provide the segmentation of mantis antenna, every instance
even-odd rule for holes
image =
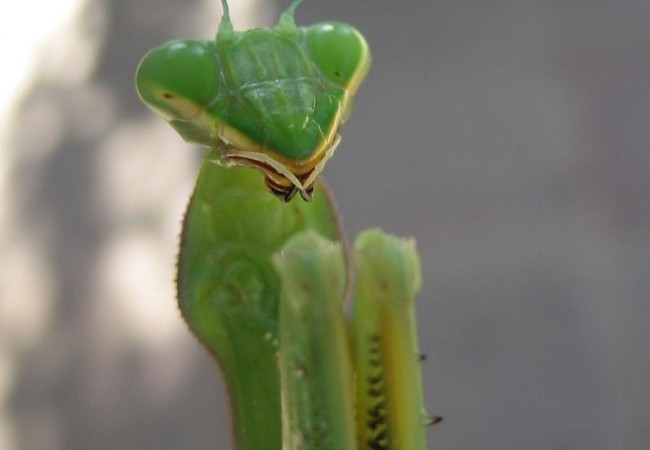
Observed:
[[[228,33],[228,34],[233,32],[233,27],[230,16],[229,7],[227,0],[221,0],[222,10],[223,8],[223,13],[221,21],[219,27],[217,36]]]
[[[281,15],[278,26],[282,28],[294,29],[296,27],[294,17],[295,11],[299,5],[304,1],[302,0],[294,0],[287,10]]]

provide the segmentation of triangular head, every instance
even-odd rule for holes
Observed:
[[[306,200],[310,201],[315,181],[340,141],[338,130],[348,116],[354,95],[369,69],[371,57],[367,42],[354,27],[340,22],[325,22],[307,27],[296,27],[293,13],[302,0],[295,0],[273,28],[256,28],[241,32],[234,30],[230,20],[227,2],[222,0],[224,14],[215,40],[179,40],[166,43],[148,53],[139,65],[137,76],[137,89],[147,106],[167,120],[185,140],[210,147],[209,157],[225,165],[248,165],[263,171],[268,189],[287,202],[298,192]]]

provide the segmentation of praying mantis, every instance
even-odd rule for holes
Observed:
[[[295,26],[294,12],[302,0],[294,0],[274,27],[235,32],[230,19],[227,0],[222,0],[223,14],[215,40],[180,40],[166,43],[148,53],[139,65],[136,83],[141,98],[149,108],[169,123],[186,141],[208,147],[183,223],[177,278],[178,301],[184,320],[221,367],[230,396],[236,447],[240,450],[368,449],[379,450],[426,450],[425,425],[432,420],[424,412],[413,303],[420,285],[419,262],[413,241],[396,238],[375,229],[362,233],[351,251],[347,248],[330,193],[318,177],[340,143],[339,129],[349,116],[353,99],[370,66],[370,48],[356,28],[339,22],[326,22],[303,28]],[[352,267],[357,271],[352,315],[345,315],[344,304],[350,286]],[[304,201],[291,201],[297,193]]]

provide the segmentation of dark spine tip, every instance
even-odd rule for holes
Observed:
[[[443,417],[441,416],[431,416],[433,417],[429,417],[427,420],[426,426],[433,426],[438,424],[442,422],[443,421]]]

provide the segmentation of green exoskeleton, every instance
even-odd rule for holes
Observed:
[[[292,237],[274,257],[273,262],[280,276],[282,284],[279,314],[280,326],[278,361],[282,393],[283,439],[283,450],[326,449],[351,450],[356,448],[356,434],[353,373],[343,305],[347,283],[347,273],[342,244],[323,238],[313,230],[307,230]]]
[[[412,241],[401,240],[373,229],[361,235],[349,257],[332,199],[318,177],[340,141],[338,130],[349,114],[352,98],[370,66],[368,45],[356,29],[339,22],[327,22],[305,28],[295,27],[293,15],[301,0],[295,0],[274,28],[234,32],[225,0],[221,0],[225,12],[215,41],[184,40],[167,43],[148,53],[138,69],[137,84],[142,99],[154,111],[162,116],[187,140],[209,147],[184,219],[178,265],[177,287],[180,310],[191,330],[219,362],[230,396],[237,450],[426,450],[424,415],[412,299],[420,285],[418,258]],[[350,283],[350,265],[357,271],[353,318],[346,318],[343,307]],[[289,202],[297,192],[306,202]],[[262,183],[254,168],[263,172],[266,181]],[[286,201],[279,203],[268,190]]]
[[[429,417],[424,410],[420,362],[414,313],[414,299],[421,286],[420,264],[414,241],[410,239],[401,239],[388,235],[377,229],[370,229],[360,234],[355,244],[354,253],[357,274],[355,292],[354,311],[351,328],[354,353],[357,407],[358,437],[361,448],[395,450],[427,450],[425,426],[439,422],[440,418]]]
[[[273,254],[281,253],[286,242],[303,231],[311,231],[331,241],[343,241],[336,215],[326,191],[318,184],[313,202],[278,202],[266,189],[255,171],[244,167],[223,167],[206,160],[202,166],[184,221],[178,265],[177,287],[180,310],[189,327],[218,362],[228,387],[236,441],[238,450],[271,450],[290,449],[282,442],[281,385],[278,355],[282,336],[280,318],[282,284],[278,271],[273,268]],[[332,301],[342,301],[334,295]]]
[[[212,148],[208,157],[224,165],[245,165],[254,167],[264,172],[267,188],[287,202],[298,192],[306,200],[311,200],[315,182],[340,142],[338,130],[348,117],[353,98],[370,65],[370,52],[364,37],[352,26],[338,22],[325,22],[304,28],[295,26],[294,11],[303,0],[295,0],[273,29],[258,28],[240,32],[233,29],[226,0],[222,0],[224,14],[215,40],[180,40],[169,42],[149,52],[140,64],[137,74],[137,87],[143,101],[155,112],[164,117],[185,140]]]

